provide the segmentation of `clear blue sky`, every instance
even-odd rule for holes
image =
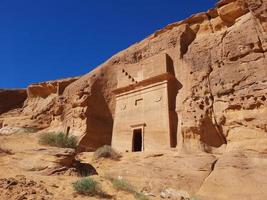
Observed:
[[[168,24],[185,18],[194,13],[205,11],[213,6],[217,0],[188,0],[184,1],[180,0],[0,0],[0,84],[0,88],[16,88],[25,87],[30,83],[80,75],[85,74],[117,52],[144,38],[156,30],[161,28]]]

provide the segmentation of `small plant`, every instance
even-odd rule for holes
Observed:
[[[73,183],[73,186],[76,192],[77,192],[84,195],[92,195],[90,196],[102,194],[101,188],[98,182],[94,180],[93,179],[88,177],[89,178],[84,178]]]
[[[77,138],[74,136],[69,136],[61,132],[59,133],[45,133],[41,135],[39,139],[39,143],[44,144],[42,145],[47,145],[59,147],[66,148],[76,148],[77,144]]]
[[[94,159],[105,158],[109,158],[115,160],[119,160],[121,156],[119,153],[114,150],[111,146],[105,145],[104,146],[97,149],[94,154]]]
[[[144,193],[135,192],[135,195],[134,196],[136,200],[149,200],[148,197],[143,194]]]
[[[136,200],[149,200],[148,197],[147,197],[142,193],[137,192],[135,188],[131,184],[126,181],[122,179],[114,179],[110,178],[111,182],[112,182],[113,186],[115,189],[125,191],[133,194]]]
[[[132,193],[135,193],[135,189],[134,188],[131,184],[126,181],[122,179],[112,179],[111,181],[113,185],[114,188],[118,190],[121,190]]]

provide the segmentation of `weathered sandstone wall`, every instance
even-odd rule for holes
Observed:
[[[167,53],[172,60],[175,74],[180,87],[173,93],[177,93],[175,106],[177,122],[177,136],[179,145],[189,149],[195,148],[207,151],[220,147],[229,142],[251,138],[266,138],[266,132],[266,80],[267,74],[265,53],[266,55],[266,1],[221,1],[216,8],[193,16],[183,21],[172,24],[158,31],[142,41],[119,53],[98,68],[67,88],[65,95],[75,106],[67,111],[76,112],[75,116],[85,113],[85,118],[79,128],[87,126],[86,134],[82,141],[85,143],[96,140],[108,142],[110,141],[114,111],[114,97],[111,91],[117,87],[117,78],[122,68],[129,72],[134,80],[138,80],[138,72],[142,64],[142,70],[146,69],[145,61],[154,55]],[[93,84],[99,87],[96,91],[92,92]],[[101,98],[101,106],[95,100]],[[78,94],[70,97],[70,92]],[[73,129],[77,127],[74,122]],[[81,117],[75,117],[80,121]],[[92,91],[87,94],[87,90]],[[82,112],[78,111],[83,108]]]
[[[267,75],[266,61],[267,41],[267,29],[266,0],[224,0],[219,2],[215,8],[208,11],[194,15],[182,21],[171,24],[151,35],[142,41],[117,54],[91,72],[77,79],[64,83],[60,90],[57,81],[28,86],[28,97],[23,112],[24,116],[30,116],[36,125],[44,128],[67,131],[80,137],[80,150],[92,150],[104,144],[111,144],[115,107],[115,97],[113,92],[118,86],[118,80],[121,75],[121,69],[129,72],[132,81],[139,80],[140,76],[139,72],[148,70],[145,63],[155,55],[167,54],[173,66],[173,72],[176,78],[177,85],[170,88],[173,97],[170,103],[171,111],[170,116],[172,129],[176,130],[178,147],[188,151],[200,150],[210,152],[224,149],[227,143],[241,146],[250,139],[255,139],[257,143],[266,139],[267,111],[266,107]],[[234,146],[227,145],[227,148],[234,148]]]

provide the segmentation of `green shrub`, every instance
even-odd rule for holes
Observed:
[[[74,136],[69,136],[61,132],[59,133],[45,133],[40,136],[39,141],[41,144],[53,146],[65,148],[75,148],[77,145],[77,138]]]
[[[135,192],[135,195],[134,196],[136,200],[149,200],[149,198],[142,193]]]
[[[93,180],[94,179],[87,177],[89,178],[84,178],[73,183],[73,186],[76,192],[77,192],[84,195],[98,195],[102,193],[101,190],[100,186],[98,182]]]
[[[126,181],[122,179],[112,179],[111,181],[113,185],[114,188],[118,190],[121,190],[132,193],[135,193],[135,189],[134,188],[131,184]]]
[[[120,190],[128,192],[134,194],[135,199],[138,200],[149,200],[148,197],[147,197],[142,193],[137,192],[135,188],[131,184],[126,181],[122,179],[110,179],[114,188],[118,190]]]
[[[94,159],[105,158],[109,158],[115,160],[120,160],[118,159],[122,156],[114,150],[111,146],[105,145],[104,146],[97,149],[94,154]]]

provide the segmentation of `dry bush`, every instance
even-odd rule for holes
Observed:
[[[79,180],[74,183],[73,182],[73,186],[76,192],[77,192],[84,195],[92,195],[90,196],[98,195],[98,194],[103,192],[101,192],[101,188],[99,184],[99,183],[91,178],[87,177],[89,178],[83,178]]]
[[[130,183],[123,179],[117,179],[109,178],[112,184],[115,189],[120,190],[131,193],[132,194],[133,194],[136,200],[149,200],[148,197],[143,194],[144,193],[137,192],[133,185],[130,184]]]
[[[77,138],[74,136],[69,136],[65,134],[60,132],[61,133],[45,133],[40,136],[39,141],[40,144],[53,146],[57,147],[68,148],[76,148],[77,144]]]
[[[76,192],[83,195],[92,196],[98,196],[102,198],[109,199],[113,197],[105,193],[101,188],[101,187],[100,183],[96,181],[89,177],[85,178],[83,178],[79,180],[74,183],[73,182],[73,186]]]
[[[94,159],[105,158],[109,158],[115,160],[119,160],[121,157],[121,155],[117,152],[110,146],[108,145],[104,145],[104,146],[97,149],[94,154]]]

